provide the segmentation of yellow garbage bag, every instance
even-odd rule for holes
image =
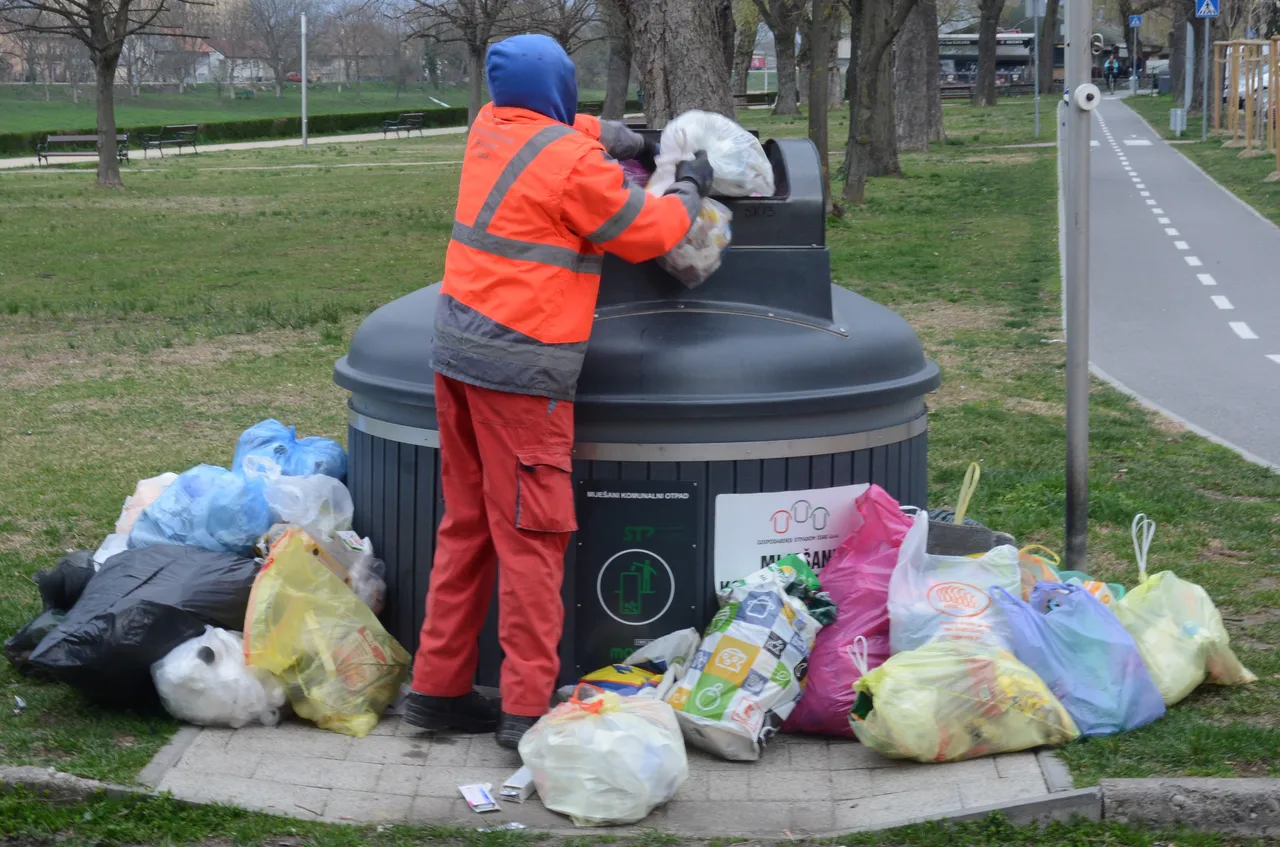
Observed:
[[[862,744],[890,758],[909,758],[924,762],[944,762],[1065,743],[1079,737],[1078,727],[1063,706],[1036,674],[1005,650],[977,642],[942,639],[896,655],[858,679],[853,687],[859,693],[850,718],[853,731]]]
[[[1140,513],[1135,518],[1131,528],[1139,571],[1139,585],[1110,607],[1136,642],[1142,658],[1168,707],[1186,698],[1203,681],[1225,686],[1254,683],[1258,678],[1242,665],[1232,650],[1220,613],[1204,589],[1167,571],[1147,577],[1147,555],[1155,530],[1155,522]]]
[[[245,653],[247,663],[272,673],[282,682],[295,713],[325,729],[358,737],[367,736],[407,679],[410,657],[401,645],[387,633],[371,610],[346,585],[310,551],[306,533],[292,528],[277,540],[252,589],[245,621]]]

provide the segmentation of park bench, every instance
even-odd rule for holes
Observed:
[[[176,146],[180,154],[183,146],[191,146],[194,152],[198,152],[196,145],[196,137],[199,125],[169,125],[162,128],[159,134],[143,134],[142,139],[142,148],[146,159],[148,149],[158,149],[163,159],[163,150],[165,146]]]
[[[51,164],[50,159],[57,157],[99,157],[99,152],[97,148],[98,136],[94,135],[49,135],[43,144],[37,144],[37,163]],[[130,136],[126,133],[117,135],[117,157],[120,162],[127,162],[129,153],[128,141]],[[72,148],[93,143],[93,149],[89,150]],[[55,146],[69,148],[55,150]]]
[[[384,136],[389,132],[394,132],[398,135],[399,131],[405,131],[408,137],[413,130],[420,131],[420,136],[424,135],[425,113],[403,113],[393,120],[383,120],[381,127]]]

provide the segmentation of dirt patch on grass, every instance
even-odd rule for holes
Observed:
[[[1033,163],[1039,160],[1042,153],[1024,152],[1016,153],[993,153],[977,154],[965,157],[964,161],[971,164],[1021,165]]]
[[[1065,417],[1065,405],[1026,398],[1006,398],[1004,405],[1010,412],[1060,418]]]
[[[1181,423],[1157,413],[1152,413],[1148,415],[1148,422],[1151,427],[1162,433],[1172,435],[1178,435],[1187,432],[1187,428]]]

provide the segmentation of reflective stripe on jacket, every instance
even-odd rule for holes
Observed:
[[[626,134],[601,121],[584,122],[580,131],[530,110],[486,105],[469,131],[452,236],[448,249],[432,354],[436,372],[487,389],[573,400],[593,318],[605,250],[633,263],[653,259],[672,249],[687,233],[701,205],[696,191],[690,183],[676,183],[675,192],[658,198],[627,182],[621,167],[607,155],[600,137],[613,132],[615,147],[627,143]]]

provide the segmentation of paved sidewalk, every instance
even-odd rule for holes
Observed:
[[[301,138],[270,140],[219,144],[199,145],[199,153],[288,147],[300,147],[302,143]],[[380,132],[314,137],[308,138],[308,144],[312,146],[327,144],[367,142],[389,140]],[[0,170],[26,169],[39,167],[36,157],[23,157],[19,158],[0,158]],[[423,130],[423,135],[428,137],[446,135],[465,134],[467,127],[444,127]],[[131,164],[147,161],[141,151],[131,152]],[[166,159],[178,155],[171,150],[165,153]],[[180,154],[184,156],[199,155],[188,151]],[[86,158],[82,162],[93,161]]]
[[[500,812],[482,815],[471,812],[458,794],[457,785],[487,781],[496,787],[521,765],[517,754],[499,749],[490,736],[427,736],[388,716],[366,739],[353,739],[294,721],[272,728],[186,730],[176,738],[172,749],[166,748],[144,774],[162,790],[188,801],[222,803],[306,819],[363,823],[457,824],[480,827],[516,821],[536,830],[573,831],[570,821],[543,808],[536,797],[524,804],[504,803]],[[1049,796],[1049,785],[1034,752],[1012,754],[949,764],[926,765],[888,760],[854,742],[782,735],[772,742],[759,763],[729,763],[690,750],[691,777],[671,803],[655,812],[639,826],[687,836],[744,836],[776,838],[880,827],[938,817],[1002,803]]]

